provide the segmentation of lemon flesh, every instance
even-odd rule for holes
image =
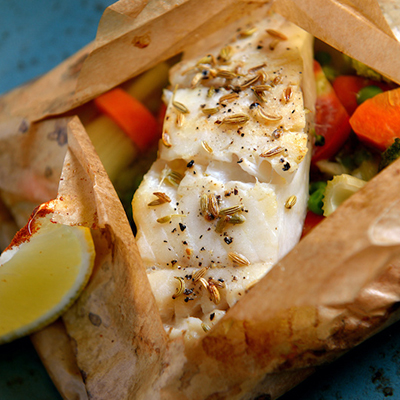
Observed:
[[[51,214],[34,220],[35,229],[28,241],[24,241],[9,248],[0,256],[0,344],[33,332],[53,321],[72,304],[86,285],[93,267],[95,254],[93,240],[89,229],[84,227],[63,225],[51,222]]]

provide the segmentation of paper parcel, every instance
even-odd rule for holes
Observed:
[[[92,228],[96,249],[95,271],[84,293],[60,321],[33,335],[32,340],[58,389],[65,399],[148,399],[152,398],[227,399],[276,398],[308,376],[320,365],[333,360],[354,346],[398,319],[397,305],[400,299],[400,203],[395,193],[400,189],[400,163],[396,162],[384,170],[307,236],[231,309],[225,316],[198,344],[192,355],[185,354],[181,340],[168,341],[129,224],[113,187],[76,113],[77,107],[168,58],[191,47],[199,38],[209,35],[216,41],[221,35],[211,35],[221,28],[234,29],[237,17],[272,6],[264,1],[122,1],[106,9],[95,41],[41,78],[0,98],[0,179],[2,199],[18,225],[23,225],[34,206],[57,196],[62,200],[56,216],[63,223],[84,225]],[[399,84],[400,47],[375,1],[322,1],[316,6],[312,0],[278,0],[272,5],[286,17],[332,45],[376,69]],[[4,209],[4,225],[11,229],[13,222]],[[368,35],[368,41],[359,46],[360,38]]]

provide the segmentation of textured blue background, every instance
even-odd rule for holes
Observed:
[[[114,1],[110,0],[0,0],[0,93],[3,93],[22,83],[46,72],[95,38],[97,26],[104,9]]]
[[[44,73],[89,42],[94,39],[98,22],[103,10],[113,1],[101,0],[0,0],[0,94],[5,92]],[[284,400],[358,400],[365,399],[378,400],[387,398],[400,399],[400,324],[396,324],[357,348],[332,365],[326,367],[282,398]],[[0,347],[0,400],[56,400],[60,398],[42,366],[28,339],[26,338]]]

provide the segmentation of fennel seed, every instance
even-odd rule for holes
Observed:
[[[242,38],[246,38],[252,36],[257,30],[258,29],[254,27],[244,30],[240,31],[239,35],[241,39]]]
[[[247,70],[249,71],[247,72],[251,74],[256,72],[265,67],[267,65],[265,62],[261,64],[251,68],[251,69]]]
[[[208,194],[208,210],[211,215],[215,218],[217,218],[219,214],[219,208],[218,201],[215,195],[214,194],[210,194],[209,196]]]
[[[226,208],[220,209],[219,214],[220,215],[232,215],[243,210],[243,205],[235,205]]]
[[[230,252],[229,251],[228,256],[233,263],[242,266],[246,266],[250,265],[250,261],[243,255],[239,253],[235,252]]]
[[[172,145],[170,141],[170,137],[168,133],[164,131],[162,134],[162,142],[164,146],[168,148],[172,146]]]
[[[238,99],[239,97],[240,96],[236,93],[230,93],[220,97],[219,102],[220,103],[231,102]]]
[[[285,208],[290,209],[295,205],[297,201],[297,197],[294,195],[293,195],[289,197],[285,203]]]
[[[271,157],[281,153],[284,152],[285,149],[283,147],[279,146],[276,146],[260,154],[260,157],[264,157],[263,158],[267,157]]]
[[[205,108],[201,110],[204,114],[209,115],[213,115],[219,112],[219,108]]]
[[[237,74],[234,72],[226,70],[221,70],[221,69],[217,71],[216,76],[222,78],[229,80],[231,80],[237,77]]]
[[[174,299],[175,299],[183,294],[185,290],[185,282],[183,277],[175,277],[177,276],[173,277],[177,280],[178,280],[178,286],[176,289],[176,293],[171,297]]]
[[[174,171],[170,171],[167,175],[166,178],[167,182],[174,186],[178,187],[183,178],[183,175],[178,172]]]
[[[212,152],[213,154],[213,150],[206,141],[203,140],[201,143],[202,146],[205,151],[211,154]]]
[[[208,285],[208,290],[210,294],[211,299],[216,305],[220,303],[220,299],[221,300],[219,291],[215,285],[211,282],[209,282]]]
[[[148,206],[156,206],[169,202],[171,202],[171,199],[165,193],[161,192],[154,192],[153,194],[158,198],[149,203]]]
[[[266,121],[271,122],[276,121],[280,121],[282,118],[282,116],[275,115],[271,114],[267,114],[261,107],[257,107],[256,111],[259,117]]]
[[[266,32],[271,36],[277,39],[283,40],[283,41],[288,39],[287,36],[280,32],[273,29],[267,29]]]
[[[192,276],[193,283],[194,282],[196,282],[200,280],[201,277],[202,279],[205,275],[208,269],[208,267],[204,267],[194,273]]]
[[[250,118],[247,115],[243,114],[235,114],[228,117],[225,117],[221,122],[221,124],[227,124],[231,125],[244,124],[248,122]]]

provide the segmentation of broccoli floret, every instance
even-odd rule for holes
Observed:
[[[383,79],[382,75],[366,65],[346,55],[343,55],[346,61],[355,71],[357,75],[377,81],[382,81]]]
[[[400,140],[399,138],[395,138],[395,140],[393,144],[385,150],[382,154],[382,158],[379,166],[379,170],[382,170],[394,161],[400,157]]]

